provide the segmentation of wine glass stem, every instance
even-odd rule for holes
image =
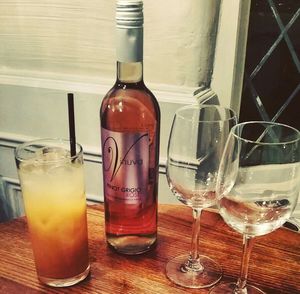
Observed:
[[[237,287],[235,293],[243,293],[242,291],[246,286],[247,281],[249,264],[250,256],[253,247],[254,241],[254,239],[253,238],[246,235],[244,235],[243,238],[243,254],[242,261],[241,265],[240,276],[237,282]]]
[[[199,260],[199,256],[198,247],[199,243],[200,223],[200,218],[202,210],[203,209],[193,209],[193,221],[192,232],[191,249],[189,259],[186,265],[188,269],[197,271],[201,271],[204,269],[203,268]]]

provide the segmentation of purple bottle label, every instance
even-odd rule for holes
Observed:
[[[106,199],[112,201],[121,201],[127,204],[138,204],[144,201],[147,195],[148,178],[149,168],[149,138],[148,133],[143,132],[139,133],[125,133],[110,131],[106,129],[102,128],[101,134],[102,146],[103,171],[104,177],[104,191]]]

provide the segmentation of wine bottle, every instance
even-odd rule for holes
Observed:
[[[160,112],[157,100],[143,82],[143,2],[136,0],[119,0],[116,7],[117,37],[117,78],[115,84],[103,99],[100,110],[103,177],[105,213],[105,227],[107,243],[118,252],[131,255],[143,253],[151,249],[157,241],[157,204],[158,182],[159,153]]]

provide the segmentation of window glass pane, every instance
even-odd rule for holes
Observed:
[[[300,44],[299,39],[300,23],[299,19],[300,15],[300,0],[294,0],[287,1],[277,0],[251,0],[251,7],[245,68],[244,91],[243,90],[240,116],[240,120],[244,121],[249,120],[273,120],[291,125],[299,129],[300,125],[299,113],[300,105]]]

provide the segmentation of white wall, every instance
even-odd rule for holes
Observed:
[[[3,74],[16,69],[18,75],[28,74],[28,71],[39,73],[77,75],[86,77],[109,78],[115,77],[115,1],[83,0],[72,1],[68,0],[51,0],[37,1],[13,0],[0,4],[0,33],[2,46],[0,46],[1,68]],[[208,12],[213,3],[217,3],[221,0],[167,0],[161,1],[158,6],[157,1],[144,0],[145,28],[145,78],[153,83],[177,85],[196,87],[203,74],[201,66],[195,60],[205,48],[200,41],[206,38],[202,24],[207,22],[210,15]]]
[[[14,161],[13,152],[16,144],[29,140],[42,137],[57,137],[68,138],[68,123],[66,91],[58,89],[50,89],[51,83],[45,83],[44,88],[40,83],[39,87],[30,86],[0,85],[0,98],[1,102],[0,115],[1,119],[0,126],[0,174],[10,179],[16,179],[17,175]],[[102,98],[110,86],[97,87],[97,94],[84,92],[77,89],[75,96],[76,140],[83,145],[84,150],[87,190],[88,198],[93,200],[102,201],[102,176],[100,163],[100,129],[99,110]],[[156,97],[165,97],[159,100],[162,120],[161,129],[161,144],[160,161],[161,169],[159,201],[166,202],[172,201],[174,197],[170,193],[165,179],[164,170],[167,141],[171,124],[175,110],[180,106],[193,101],[191,96],[181,91],[181,94],[160,90],[155,91]],[[180,99],[178,102],[178,95]]]
[[[0,3],[0,165],[0,174],[5,178],[8,188],[18,189],[16,172],[13,155],[14,147],[21,142],[31,139],[43,137],[68,137],[66,93],[70,91],[75,92],[76,127],[77,139],[83,146],[85,150],[87,194],[90,200],[102,201],[102,179],[100,162],[99,109],[102,97],[111,86],[115,78],[114,1],[98,0],[83,1],[57,0],[37,1],[14,0]],[[159,201],[178,203],[167,187],[164,171],[168,135],[175,110],[182,105],[194,102],[193,94],[203,76],[199,56],[202,46],[200,38],[207,7],[217,0],[164,0],[158,5],[155,1],[144,0],[145,24],[145,81],[157,97],[162,112]],[[233,91],[236,87],[235,76],[243,74],[234,72],[237,62],[242,68],[243,60],[236,51],[232,52],[232,48],[238,48],[241,7],[241,1],[224,0],[220,28],[221,36],[218,43],[213,85],[220,95],[222,104],[231,105]]]

